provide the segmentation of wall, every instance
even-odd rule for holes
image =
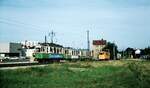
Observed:
[[[26,57],[33,57],[33,53],[35,53],[35,49],[27,49],[26,52]]]
[[[93,45],[92,49],[93,51],[93,56],[96,60],[98,57],[98,55],[101,50],[102,52],[102,49],[106,46],[104,45]]]
[[[9,52],[12,53],[21,53],[22,47],[20,43],[10,43],[10,48]]]

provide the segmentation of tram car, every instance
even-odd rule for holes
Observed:
[[[75,60],[79,60],[88,58],[87,55],[87,50],[79,49],[75,49],[68,47],[63,47],[63,46],[52,43],[43,43],[38,47],[36,47],[36,52],[34,54],[35,60],[39,62],[49,62],[53,61],[68,60],[68,61]]]
[[[59,62],[59,61],[64,59],[64,55],[63,54],[59,54],[45,53],[35,53],[35,55],[34,55],[36,60],[39,62],[51,62],[55,61]]]
[[[110,58],[110,53],[107,51],[101,51],[98,56],[98,59],[101,60],[109,60]]]

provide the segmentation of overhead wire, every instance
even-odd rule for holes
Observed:
[[[22,22],[10,19],[0,18],[0,23],[7,24],[15,25],[16,26],[20,26],[26,28],[32,28],[29,30],[35,30],[36,31],[43,32],[43,30],[43,29],[47,29],[46,28],[42,28],[42,27],[31,24],[29,24]],[[42,29],[42,30],[41,30],[41,29]]]

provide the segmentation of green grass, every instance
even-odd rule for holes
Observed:
[[[142,61],[111,61],[91,62],[87,61],[85,62],[74,62],[68,63],[70,62],[64,63],[55,63],[45,67],[29,68],[25,69],[7,70],[0,70],[0,84],[1,88],[148,88],[150,83],[150,62]]]

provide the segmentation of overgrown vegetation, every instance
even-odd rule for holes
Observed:
[[[129,67],[130,71],[133,73],[136,80],[138,84],[138,88],[145,88],[149,87],[150,83],[150,72],[149,65],[150,67],[149,62],[133,62],[131,63],[130,63],[128,67]]]
[[[81,62],[61,63],[55,63],[45,67],[29,68],[25,69],[7,70],[1,70],[0,73],[0,82],[1,88],[148,88],[150,83],[150,67],[149,69],[150,64],[149,62],[139,61],[105,61],[97,62],[83,61],[85,62]]]

